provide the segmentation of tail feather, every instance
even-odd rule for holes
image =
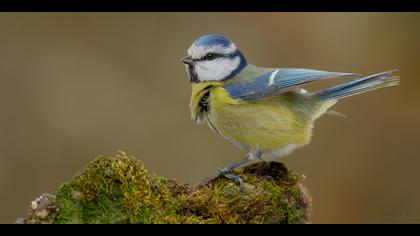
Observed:
[[[346,83],[338,85],[334,87],[319,91],[315,92],[314,95],[322,99],[327,100],[336,100],[377,89],[384,87],[397,85],[399,82],[399,76],[391,76],[395,70],[391,70],[393,71],[388,71],[379,73],[365,77],[357,79],[352,80]]]

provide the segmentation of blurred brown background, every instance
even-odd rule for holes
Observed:
[[[233,40],[251,63],[269,67],[298,67],[366,74],[397,68],[402,79],[400,86],[383,89],[346,99],[335,106],[335,110],[345,114],[347,118],[324,116],[317,122],[312,143],[282,160],[290,168],[307,176],[306,183],[314,198],[313,223],[420,223],[420,173],[419,142],[416,136],[420,133],[420,80],[419,74],[420,36],[420,13],[136,13],[0,13],[0,108],[0,223],[9,223],[24,215],[31,201],[44,192],[52,191],[63,182],[68,180],[97,155],[112,155],[121,150],[132,154],[145,163],[146,167],[160,175],[184,182],[195,183],[211,174],[221,166],[240,159],[245,154],[220,138],[204,126],[196,126],[190,119],[188,104],[191,90],[184,68],[180,60],[193,40],[204,34],[213,33],[225,34]],[[328,81],[308,88],[326,87],[341,81]]]

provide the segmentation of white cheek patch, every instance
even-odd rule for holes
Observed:
[[[203,61],[197,62],[196,66],[195,67],[196,72],[200,81],[218,81],[222,80],[228,76],[235,70],[239,67],[240,62],[240,58],[239,57],[235,57],[234,59],[225,58],[221,58],[213,60],[207,61]]]
[[[193,59],[197,59],[201,58],[211,51],[211,53],[222,54],[229,54],[234,52],[238,49],[236,47],[232,42],[229,47],[224,47],[221,45],[214,45],[210,47],[205,46],[201,45],[200,46],[192,45],[188,50],[188,55],[190,55]]]

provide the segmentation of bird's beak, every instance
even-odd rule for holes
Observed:
[[[181,59],[181,60],[184,64],[191,65],[194,63],[194,62],[191,56],[187,56]]]

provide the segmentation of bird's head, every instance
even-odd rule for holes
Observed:
[[[247,64],[246,60],[242,54],[232,41],[223,35],[212,34],[203,36],[194,41],[188,51],[188,55],[181,60],[186,66],[190,81],[196,83],[208,81],[222,81],[233,77],[241,71]]]

